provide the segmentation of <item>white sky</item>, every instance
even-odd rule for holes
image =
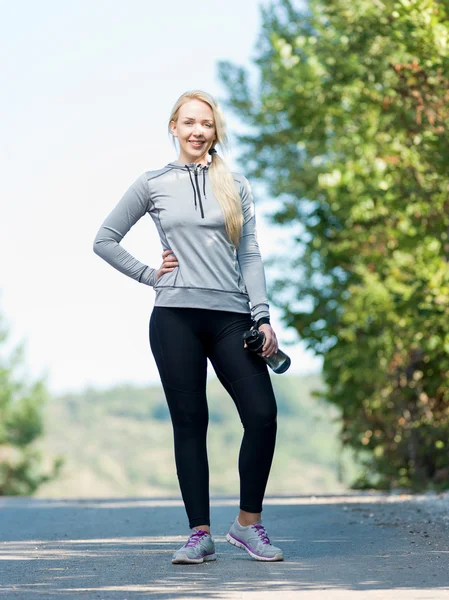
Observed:
[[[217,60],[226,59],[251,69],[254,84],[258,74],[251,62],[261,25],[260,4],[256,0],[190,3],[174,0],[169,2],[84,0],[20,1],[2,3],[0,58],[2,81],[0,147],[1,164],[0,261],[0,308],[10,332],[7,350],[23,339],[29,378],[45,376],[50,392],[80,391],[88,385],[103,387],[125,382],[141,384],[160,381],[148,341],[148,324],[155,298],[153,289],[124,276],[92,252],[93,239],[102,222],[130,184],[145,170],[157,169],[178,156],[167,134],[166,120],[175,101],[187,89],[202,88],[220,99],[228,96],[218,79]],[[122,245],[144,263],[158,268],[162,262],[160,242],[152,219],[144,218],[125,236]],[[272,322],[281,346],[292,358],[291,374],[320,370],[321,360],[304,351],[302,343],[282,347],[282,340],[298,340],[296,332],[282,329],[277,308],[271,306]],[[259,244],[264,260],[286,243],[284,234],[270,226],[264,215],[270,208],[269,201],[256,205]],[[230,167],[245,174],[245,165],[235,163],[238,149],[234,146],[227,158]],[[239,124],[233,115],[226,113],[231,143]],[[209,363],[209,377],[215,376]]]

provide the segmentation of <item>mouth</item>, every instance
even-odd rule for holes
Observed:
[[[190,142],[192,146],[196,148],[200,148],[205,142],[189,141],[189,144]]]

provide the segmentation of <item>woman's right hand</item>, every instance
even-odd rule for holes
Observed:
[[[176,266],[177,268],[178,263],[176,258],[170,249],[166,250],[162,253],[163,260],[162,265],[156,273],[156,281],[165,273],[173,271]]]

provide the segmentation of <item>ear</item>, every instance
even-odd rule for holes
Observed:
[[[176,122],[172,120],[170,123],[170,125],[171,131],[174,137],[178,137],[175,133],[177,128],[176,126]]]

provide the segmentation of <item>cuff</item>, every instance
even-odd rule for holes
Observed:
[[[269,304],[266,302],[262,303],[259,303],[254,305],[251,305],[251,316],[253,320],[253,321],[257,322],[260,318],[265,317],[270,318],[270,313]]]
[[[156,278],[157,270],[148,266],[146,266],[139,279],[139,282],[148,285],[152,287],[154,286],[156,282]]]
[[[255,326],[257,330],[261,324],[267,323],[270,324],[270,320],[269,317],[262,317],[256,321]]]

